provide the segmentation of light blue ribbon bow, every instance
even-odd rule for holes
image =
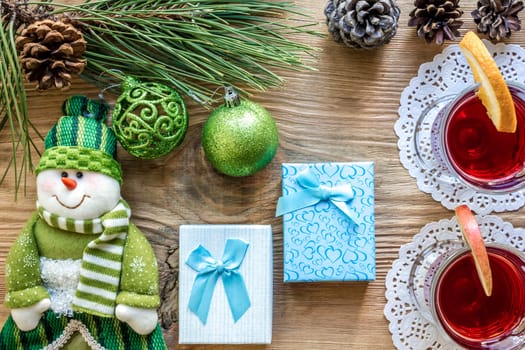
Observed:
[[[186,262],[186,264],[199,273],[195,278],[190,297],[189,304],[190,310],[197,315],[204,325],[206,323],[215,287],[219,277],[222,277],[223,284],[233,318],[235,322],[242,317],[251,305],[247,289],[243,279],[238,270],[243,260],[249,245],[249,244],[239,239],[228,239],[225,245],[223,256],[221,260],[217,260],[213,258],[207,249],[200,245],[192,251]]]
[[[349,209],[346,203],[354,199],[354,191],[349,183],[330,186],[321,184],[319,178],[315,172],[309,167],[299,173],[295,181],[304,189],[279,198],[276,211],[276,216],[278,216],[311,206],[315,205],[321,201],[330,201],[350,219],[358,225],[359,222],[355,214]]]

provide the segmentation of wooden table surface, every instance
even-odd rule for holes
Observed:
[[[268,167],[253,176],[244,178],[231,178],[216,173],[206,161],[201,146],[201,130],[209,111],[189,101],[190,126],[184,142],[176,151],[159,160],[139,161],[123,152],[119,154],[124,173],[123,195],[131,205],[133,213],[132,219],[147,236],[156,250],[161,272],[161,290],[163,301],[160,311],[165,337],[170,349],[324,349],[394,349],[383,310],[385,303],[385,277],[402,244],[406,243],[428,222],[452,217],[453,213],[417,188],[416,182],[400,164],[396,136],[393,130],[401,94],[422,63],[430,61],[448,45],[428,44],[416,36],[415,29],[407,26],[409,12],[413,7],[412,0],[403,0],[398,3],[401,9],[398,32],[390,44],[376,50],[360,51],[335,43],[330,36],[298,38],[320,49],[315,71],[282,73],[287,83],[280,89],[254,94],[252,98],[270,110],[278,125],[280,141],[278,152]],[[266,346],[181,346],[177,344],[177,302],[178,240],[179,224],[272,224],[274,240],[273,343]],[[316,162],[321,161],[375,161],[377,280],[369,283],[321,283],[283,284],[282,218],[274,217],[276,202],[281,192],[281,162]],[[8,250],[35,207],[35,178],[31,174],[27,180],[27,193],[14,201],[13,180],[9,177],[0,188],[0,270],[3,271]],[[61,102],[69,95],[82,93],[95,97],[99,90],[78,79],[70,91],[29,92],[30,118],[44,135],[60,115]],[[308,9],[319,22],[317,30],[328,35],[323,14],[325,1],[299,0],[298,4]],[[462,34],[476,29],[470,14],[475,5],[473,1],[464,5]],[[11,149],[7,131],[0,133],[0,164],[2,170]],[[521,211],[499,214],[517,227],[525,227]],[[525,45],[525,32],[513,33],[509,43]],[[0,305],[0,323],[4,322],[8,315],[7,307]],[[5,281],[0,277],[0,300],[5,297]]]

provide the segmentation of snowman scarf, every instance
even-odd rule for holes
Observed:
[[[105,317],[113,316],[115,310],[117,293],[119,288],[123,254],[128,230],[131,212],[127,203],[122,198],[114,208],[99,218],[82,220],[62,217],[47,211],[37,203],[38,212],[41,218],[50,226],[64,230],[85,234],[101,234],[97,238],[90,242],[84,250],[81,264],[80,279],[73,301],[73,310]]]

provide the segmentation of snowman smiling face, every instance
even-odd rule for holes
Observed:
[[[70,169],[48,169],[40,172],[36,178],[38,202],[45,209],[50,212],[63,217],[75,219],[94,219],[99,217],[113,209],[117,204],[120,198],[120,185],[118,181],[107,175],[95,172]]]

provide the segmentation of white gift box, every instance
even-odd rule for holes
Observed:
[[[273,246],[271,225],[181,225],[180,229],[179,242],[179,344],[270,344],[272,332],[273,276]],[[225,248],[230,246],[233,241],[246,248],[244,257],[234,273],[242,278],[245,288],[236,288],[245,290],[249,299],[249,307],[234,321],[235,306],[230,306],[225,284],[231,284],[222,277],[227,273],[227,258],[224,262],[224,271],[222,261],[225,256]],[[215,274],[216,279],[208,309],[206,303],[207,316],[200,316],[190,308],[190,298],[194,289],[198,289],[199,283],[195,284],[197,276],[205,281],[211,274]],[[200,273],[187,263],[197,250],[210,255],[200,261],[213,261],[209,266],[220,265],[220,273],[210,272],[206,274]],[[239,298],[233,297],[233,303],[239,302]]]

